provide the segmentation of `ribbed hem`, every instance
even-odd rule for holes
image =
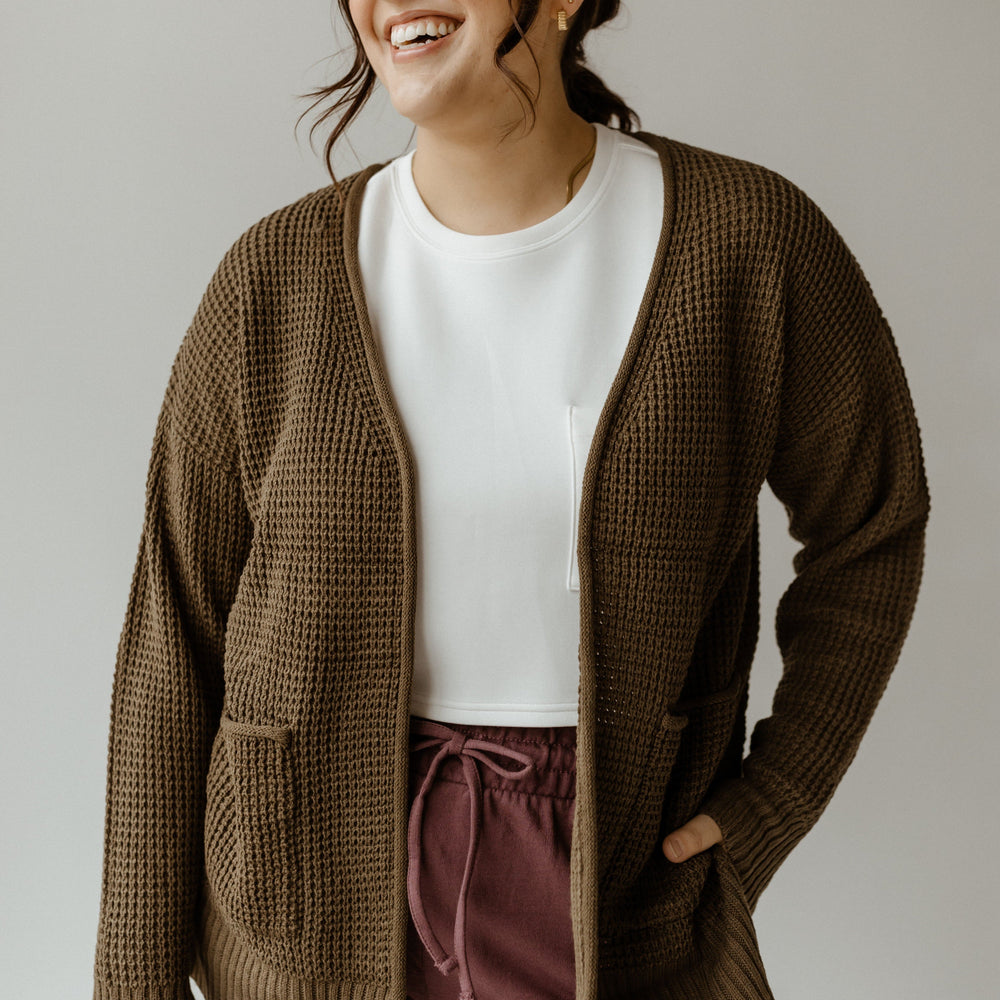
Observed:
[[[405,992],[396,994],[387,986],[364,982],[301,979],[267,966],[226,921],[225,917],[206,899],[202,935],[192,975],[206,1000],[323,1000],[406,1000]]]
[[[738,947],[727,941],[729,950],[718,963],[708,970],[700,965],[679,969],[667,966],[661,968],[650,967],[639,970],[602,972],[599,977],[600,996],[609,1000],[717,1000],[721,998],[745,1000],[775,1000],[763,974],[759,969],[755,951],[746,951],[741,954]]]
[[[162,985],[125,986],[107,983],[94,977],[94,1000],[194,1000],[188,979],[174,984]]]
[[[779,815],[747,779],[729,779],[718,786],[699,807],[699,811],[712,817],[721,829],[726,847],[741,882],[748,906],[752,913],[761,895],[784,860],[809,829],[809,824]]]

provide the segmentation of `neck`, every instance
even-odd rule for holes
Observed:
[[[517,231],[538,223],[559,211],[566,203],[567,181],[574,170],[593,148],[594,128],[564,105],[553,113],[539,106],[535,127],[525,135],[519,132],[499,141],[494,128],[450,133],[421,127],[417,132],[417,145],[413,163],[413,179],[424,203],[438,220],[455,231],[475,235],[486,235]],[[575,176],[573,194],[581,187],[590,169],[589,163]]]

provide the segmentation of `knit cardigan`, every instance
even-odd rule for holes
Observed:
[[[751,918],[758,899],[783,860],[818,819],[859,747],[908,631],[920,581],[929,501],[917,423],[895,342],[858,264],[828,219],[796,185],[765,167],[640,132],[660,154],[666,193],[661,239],[640,309],[587,456],[579,515],[580,622],[577,787],[571,854],[571,901],[578,1000],[772,998]],[[153,438],[143,525],[112,686],[103,867],[94,1000],[188,1000],[191,974],[209,1000],[406,1000],[408,758],[415,592],[415,470],[368,319],[356,253],[361,194],[376,165],[297,200],[251,226],[225,254],[177,351]],[[801,545],[775,621],[784,670],[769,716],[756,724],[744,755],[748,681],[759,625],[758,497],[765,480],[788,511],[790,533]],[[679,865],[665,860],[660,840],[700,811],[717,820],[725,840]]]

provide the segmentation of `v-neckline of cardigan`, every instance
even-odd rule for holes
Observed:
[[[631,332],[613,381],[602,406],[591,444],[591,454],[602,451],[607,426],[633,370],[635,357],[647,333],[653,304],[659,294],[668,294],[675,278],[675,273],[667,273],[670,262],[677,257],[672,251],[677,234],[677,170],[670,139],[646,132],[636,132],[633,137],[654,149],[659,157],[663,178],[663,218],[654,258]],[[369,165],[357,174],[346,195],[342,211],[342,245],[344,264],[355,309],[357,324],[376,391],[376,395],[382,402],[392,435],[406,460],[408,475],[412,475],[412,458],[384,365],[375,341],[363,285],[359,255],[360,216],[364,190],[369,179],[386,165],[388,161]],[[588,454],[584,476],[584,492],[594,475],[591,458]]]

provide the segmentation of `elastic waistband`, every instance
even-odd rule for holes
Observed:
[[[499,788],[524,794],[538,794],[561,798],[574,798],[576,782],[576,727],[552,727],[493,726],[478,724],[440,722],[412,715],[410,719],[411,746],[427,741],[428,737],[441,737],[444,729],[465,735],[468,739],[480,740],[510,748],[531,758],[532,768],[518,777],[507,777],[488,767],[479,768],[483,789]],[[436,779],[466,783],[460,758],[449,754],[441,762]],[[429,746],[410,753],[411,771],[418,776],[426,775],[439,747]]]

